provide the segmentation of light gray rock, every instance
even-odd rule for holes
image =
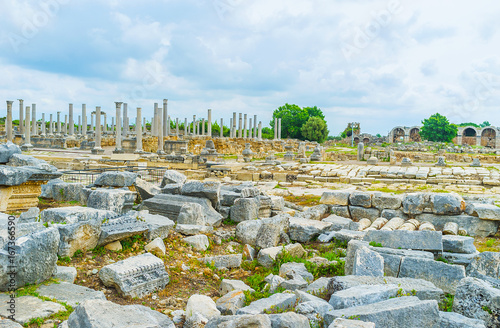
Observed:
[[[301,277],[308,282],[312,282],[314,280],[314,276],[309,272],[303,263],[288,262],[281,265],[279,271],[279,275],[282,277],[291,279],[298,276]]]
[[[104,328],[127,327],[169,328],[175,328],[175,326],[169,317],[147,307],[139,305],[128,305],[124,306],[113,303],[109,301],[101,300],[87,300],[75,308],[74,312],[68,317],[68,328]]]
[[[423,213],[424,209],[428,206],[430,194],[424,193],[411,193],[405,195],[403,199],[402,204],[403,212],[412,216]]]
[[[480,253],[477,250],[476,253],[471,254],[457,253],[442,252],[442,257],[447,260],[450,264],[455,264],[462,265],[466,267],[471,263],[475,256],[476,256]]]
[[[205,328],[241,328],[245,327],[260,328],[271,328],[271,322],[268,315],[261,314],[256,315],[242,315],[224,316],[213,318],[205,325]]]
[[[428,280],[433,283],[436,287],[440,288],[447,293],[454,294],[457,287],[461,279],[465,278],[465,268],[460,265],[452,265],[439,261],[435,261],[431,259],[404,257],[401,262],[401,265],[399,273],[399,277],[406,278],[412,278]]]
[[[93,249],[97,246],[101,232],[102,221],[97,219],[93,219],[89,220],[68,224],[56,224],[59,231],[60,239],[58,251],[58,255],[61,257],[72,257],[76,251],[80,250],[84,252]]]
[[[31,207],[33,208],[28,209],[28,211],[21,213],[19,218],[18,223],[30,222],[34,222],[38,220],[40,213],[40,209],[36,207]]]
[[[349,204],[353,206],[358,206],[362,207],[369,208],[372,206],[372,194],[367,192],[355,191],[354,191],[350,194],[349,199]]]
[[[369,219],[373,222],[373,221],[379,217],[380,217],[380,212],[378,209],[374,208],[368,208],[356,206],[349,206],[350,217],[354,220],[358,221],[364,218]]]
[[[242,258],[242,254],[236,254],[232,255],[219,255],[210,257],[198,258],[198,262],[199,261],[203,263],[209,263],[213,265],[217,268],[219,269],[224,268],[236,268],[241,266]]]
[[[47,183],[42,185],[41,188],[41,192],[40,197],[50,199],[54,198],[53,197],[52,190],[52,186],[53,184],[64,183],[64,181],[60,179],[51,179],[53,180],[49,180]]]
[[[336,205],[340,205],[345,206],[349,205],[349,197],[352,191],[340,190],[336,190],[334,191],[328,191],[323,193],[321,197],[320,202],[321,204]]]
[[[7,319],[0,319],[0,328],[24,328],[21,325],[11,320]]]
[[[500,208],[494,205],[488,204],[483,204],[476,203],[472,204],[470,212],[472,216],[478,217],[481,219],[486,220],[490,220],[499,221],[500,219]]]
[[[237,312],[238,315],[253,314],[251,315],[261,314],[268,310],[275,309],[286,310],[293,307],[295,303],[296,299],[296,295],[292,293],[278,293],[270,296],[270,297],[257,300],[253,302],[249,305],[245,307],[238,309]]]
[[[376,252],[372,251],[366,246],[362,246],[356,250],[354,258],[352,272],[354,275],[365,276],[384,276],[384,261],[383,257]]]
[[[13,186],[20,185],[27,181],[33,174],[33,172],[20,167],[20,168],[8,166],[0,166],[0,185],[7,186]]]
[[[217,308],[216,304],[210,297],[203,295],[193,294],[188,299],[185,311],[186,319],[188,319],[196,313],[200,314],[204,317],[208,319],[215,317],[220,316],[220,312]]]
[[[235,290],[248,291],[254,292],[254,290],[243,282],[244,281],[238,280],[223,279],[221,282],[220,288],[219,290],[221,295],[224,295],[230,292]]]
[[[136,173],[124,171],[108,171],[110,172],[105,172],[99,175],[95,180],[94,185],[98,186],[121,187],[128,187],[134,184],[137,177]]]
[[[195,203],[200,204],[203,208],[203,212],[206,217],[206,224],[217,227],[222,223],[222,215],[217,212],[212,206],[210,200],[204,198],[192,197],[180,195],[160,194],[142,202],[143,209],[147,209],[152,214],[157,214],[165,216],[174,221],[177,221],[178,216],[183,204],[188,203]]]
[[[174,228],[175,222],[164,216],[160,215],[149,214],[147,211],[140,211],[139,216],[140,220],[144,221],[147,226],[147,231],[145,232],[145,236],[148,241],[154,240],[156,238],[166,239]]]
[[[351,218],[351,217],[348,206],[332,205],[330,210],[331,214],[332,214],[347,218]]]
[[[382,285],[361,285],[338,291],[331,295],[329,303],[334,309],[343,309],[358,306],[371,304],[387,300],[396,297],[398,293],[399,287],[394,284],[386,284]]]
[[[402,210],[396,210],[388,209],[384,209],[383,211],[382,209],[380,216],[389,220],[395,217],[397,217],[405,219],[405,220],[408,219],[408,215],[404,214]]]
[[[244,198],[249,198],[256,197],[260,195],[260,191],[258,188],[254,187],[246,187],[241,190],[241,197]]]
[[[78,206],[72,206],[74,207],[69,207],[51,208],[43,210],[40,214],[41,221],[45,223],[64,223],[69,224],[78,222],[83,221],[87,221],[93,219],[97,219],[101,221],[116,218],[120,215],[112,211],[106,210],[100,210],[86,207]]]
[[[177,224],[175,227],[175,231],[180,233],[184,235],[190,236],[197,235],[201,233],[208,233],[213,232],[213,227],[209,226],[193,225],[187,225]]]
[[[269,315],[271,322],[271,327],[274,328],[310,328],[309,320],[306,316],[292,312],[284,312],[286,313],[274,314]]]
[[[276,259],[283,251],[283,247],[277,246],[278,247],[273,247],[260,250],[257,256],[257,261],[263,266],[268,268],[272,267],[273,264]],[[285,251],[292,256],[304,257],[306,253],[301,244],[299,243],[287,245],[284,248]]]
[[[13,154],[10,158],[8,163],[6,164],[13,167],[23,167],[27,166],[45,169],[51,171],[57,171],[57,168],[53,166],[48,164],[45,160],[38,159],[32,156],[19,154]]]
[[[437,301],[432,300],[422,301],[415,297],[399,297],[372,304],[338,310],[331,310],[325,316],[325,324],[330,325],[336,318],[348,318],[352,316],[358,317],[361,321],[372,322],[378,327],[391,328],[398,328],[402,327],[409,328],[419,328],[426,327],[439,328],[439,311]]]
[[[192,203],[184,203],[181,208],[178,215],[177,220],[178,224],[201,225],[205,225],[206,219],[205,215],[204,215],[202,206],[200,204]]]
[[[432,282],[420,279],[387,277],[375,277],[361,276],[347,275],[345,276],[339,276],[331,278],[327,287],[329,296],[334,293],[334,292],[361,285],[373,285],[394,284],[401,288],[402,288],[404,294],[410,293],[414,290],[418,298],[422,300],[433,300],[440,301],[443,295],[443,291],[435,286]]]
[[[290,220],[289,235],[291,240],[300,242],[304,243],[310,241],[314,238],[318,237],[321,233],[327,232],[332,224],[327,222],[293,217],[288,220]]]
[[[161,238],[157,238],[155,239],[144,246],[144,250],[145,250],[150,253],[155,254],[159,256],[164,256],[166,253],[166,247],[162,239]]]
[[[453,305],[453,311],[463,315],[469,318],[484,320],[486,327],[500,327],[500,289],[495,288],[485,281],[471,277],[467,277],[462,280],[457,287]]]
[[[348,242],[345,259],[345,263],[344,270],[346,275],[353,275],[354,273],[354,266],[356,255],[357,250],[363,247],[367,247],[369,246],[367,242],[365,242],[357,240],[352,240]]]
[[[221,188],[220,193],[220,205],[229,207],[234,205],[234,204],[237,199],[241,198],[241,193],[227,190]]]
[[[336,232],[332,232],[333,236],[334,239],[340,242],[345,242],[347,243],[352,240],[363,240],[366,234],[366,232],[362,231],[356,231],[341,229],[340,231]]]
[[[31,319],[48,317],[59,312],[66,311],[66,309],[63,305],[49,301],[45,301],[33,296],[22,296],[15,299],[15,321],[23,325],[28,323]],[[7,302],[11,299],[9,294],[0,294],[0,316],[7,317],[13,314],[9,312],[10,307]]]
[[[280,241],[282,235],[290,230],[290,221],[291,217],[287,214],[282,214],[269,218],[262,219],[262,224],[259,228],[256,237],[255,246],[259,248],[265,248],[274,247],[278,245]]]
[[[196,250],[201,251],[205,251],[209,246],[209,240],[207,236],[205,235],[194,235],[196,236],[192,236],[184,238],[182,240],[191,246]]]
[[[312,283],[307,287],[306,292],[316,296],[327,293],[328,289],[328,284],[330,280],[330,278],[324,277],[320,277]]]
[[[237,224],[236,229],[235,235],[237,240],[242,243],[251,245],[255,246],[257,241],[257,236],[262,225],[263,221],[261,220],[249,220],[247,221],[243,221]]]
[[[332,306],[325,301],[320,299],[319,301],[310,301],[300,302],[295,308],[296,313],[304,315],[307,317],[312,327],[321,327],[321,323],[325,315],[328,311],[332,310]],[[301,291],[295,291],[296,293]]]
[[[77,271],[75,267],[59,266],[57,266],[57,270],[55,274],[54,273],[54,278],[59,280],[63,282],[74,283],[75,280],[77,276]]]
[[[373,194],[371,202],[372,202],[372,206],[380,210],[390,209],[391,210],[397,210],[401,208],[402,204],[402,197],[398,195],[395,195],[386,193],[378,192],[373,193]]]
[[[302,212],[296,213],[295,217],[304,219],[313,220],[320,220],[324,218],[328,213],[329,212],[329,208],[328,206],[324,204],[319,204],[321,205],[314,206],[309,208]]]
[[[423,258],[434,259],[434,255],[429,252],[417,251],[398,249],[394,249],[382,247],[370,247],[371,250],[376,252],[382,256],[384,260],[384,272],[385,276],[398,277],[401,264],[401,260],[406,256],[415,257],[419,257]]]
[[[20,147],[15,144],[11,142],[6,142],[8,143],[4,143],[0,144],[0,164],[4,164],[8,163],[12,155],[17,154],[22,154]]]
[[[442,234],[438,231],[407,231],[403,230],[387,231],[379,231],[373,230],[368,232],[362,240],[368,242],[374,242],[382,244],[383,247],[419,250],[438,252],[442,252],[443,247],[442,240]]]
[[[283,211],[285,207],[285,202],[283,197],[279,196],[275,196],[271,195],[270,197],[272,202],[272,210],[275,211]]]
[[[495,287],[500,289],[500,253],[496,252],[484,252],[479,254],[478,254],[472,259],[470,264],[467,268],[467,276],[475,277],[483,280],[487,281]]]
[[[183,184],[187,179],[185,175],[177,171],[173,170],[166,170],[163,177],[160,187],[161,188],[168,184]]]
[[[472,254],[477,252],[476,248],[474,245],[474,238],[470,237],[461,236],[447,235],[443,235],[442,239],[443,245],[443,252],[459,253]]]
[[[245,295],[242,290],[233,290],[224,295],[216,301],[216,306],[220,313],[224,315],[234,315],[238,309],[244,307],[245,303]]]
[[[140,197],[142,201],[153,197],[161,193],[161,188],[158,187],[151,183],[139,178],[137,178],[134,183],[134,186]]]
[[[468,235],[473,237],[475,236],[484,237],[491,236],[495,235],[498,230],[500,222],[496,221],[488,220],[483,220],[473,216],[465,215],[461,215],[449,216],[429,214],[424,213],[424,214],[419,215],[415,218],[422,223],[426,221],[432,223],[436,229],[442,231],[444,226],[448,222],[453,222],[458,224],[459,228],[462,228],[466,230]]]
[[[167,184],[161,188],[161,193],[164,194],[181,195],[181,192],[182,184]]]
[[[438,193],[430,195],[430,205],[434,214],[445,215],[458,215],[462,213],[465,209],[465,202],[459,195],[450,193]]]
[[[103,292],[94,290],[83,286],[75,285],[71,283],[62,282],[58,284],[41,285],[36,292],[41,296],[56,300],[59,302],[63,302],[73,307],[75,307],[79,304],[87,300],[94,299],[107,300]]]
[[[15,287],[16,289],[27,284],[36,284],[44,281],[48,279],[56,272],[57,262],[57,251],[59,243],[59,231],[55,228],[49,228],[23,237],[17,238],[15,247],[16,263]],[[10,278],[8,274],[11,270],[9,268],[10,264],[8,248],[7,244],[0,252],[0,291],[7,291],[10,284]]]
[[[269,291],[270,293],[274,293],[281,285],[284,281],[285,283],[285,279],[277,275],[269,274],[265,279],[265,280],[269,285]]]
[[[453,312],[440,312],[440,328],[486,328],[484,321],[482,320],[468,318],[460,314]]]
[[[56,201],[77,201],[82,203],[86,202],[84,193],[83,192],[84,185],[80,183],[71,183],[61,182],[57,183],[51,184],[52,192],[52,197]]]
[[[101,226],[101,232],[97,245],[105,245],[115,241],[123,240],[129,237],[142,234],[148,230],[148,226],[139,216],[138,212],[132,212],[125,216],[118,218],[110,220],[105,221]]]
[[[353,320],[340,318],[336,318],[328,328],[375,328],[375,324],[370,322],[366,322],[358,320]]]
[[[350,230],[354,230],[354,231],[358,230],[359,225],[360,224],[351,220],[351,219],[335,215],[331,215],[326,218],[325,218],[321,221],[324,222],[331,223],[331,226],[327,229],[330,231],[339,231],[343,229]]]
[[[211,201],[212,206],[216,208],[220,200],[220,191],[221,183],[213,181],[189,181],[184,183],[181,189],[181,194],[183,195],[195,197],[205,198]]]
[[[169,276],[165,269],[163,261],[150,253],[146,253],[141,255],[135,256],[103,267],[99,272],[99,277],[105,286],[116,288],[119,293],[123,296],[128,296],[141,298],[157,290],[165,288],[169,281]]]
[[[230,213],[230,219],[236,222],[241,222],[249,220],[254,220],[258,218],[259,206],[259,201],[255,198],[240,198],[235,201],[234,206],[231,206]]]
[[[96,190],[92,190],[89,195],[87,199],[87,206],[93,208],[105,210],[110,210],[122,214],[127,212],[131,210],[133,205],[136,198],[136,193],[128,190],[118,189],[109,189],[97,188]]]

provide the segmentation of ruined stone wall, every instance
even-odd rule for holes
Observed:
[[[487,155],[483,155],[475,154],[472,156],[468,154],[450,153],[446,153],[444,156],[446,161],[453,162],[463,162],[468,163],[472,162],[472,158],[479,158],[482,163],[500,163],[500,156]],[[437,162],[439,155],[436,153],[428,153],[406,152],[394,152],[394,157],[395,155],[397,161],[401,161],[404,157],[408,157],[414,162],[427,162],[431,163],[433,162]]]

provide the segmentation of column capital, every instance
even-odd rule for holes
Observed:
[[[168,101],[168,99],[163,99],[163,103],[167,103]]]
[[[7,100],[6,103],[7,101],[7,105],[12,105],[14,101],[11,101]]]
[[[18,101],[23,102],[25,100],[21,99],[17,99]]]
[[[123,103],[124,102],[115,102],[116,106],[116,108],[120,108]]]

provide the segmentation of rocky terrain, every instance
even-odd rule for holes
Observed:
[[[290,192],[289,187],[306,188],[295,182],[246,182],[223,179],[190,180],[179,171],[167,170],[160,185],[152,184],[129,172],[104,172],[90,185],[65,182],[52,175],[42,187],[40,205],[9,218],[9,213],[0,215],[0,317],[0,327],[274,327],[500,327],[500,260],[498,232],[500,209],[491,197],[427,191],[392,193],[353,187],[321,190],[320,197]],[[303,175],[323,177],[342,168],[317,164],[300,166]],[[15,223],[15,275],[10,270],[9,225]],[[0,157],[6,157],[0,173],[0,181],[8,180],[8,167],[18,155],[1,152]],[[15,316],[12,311],[11,295],[15,295]],[[47,164],[39,161],[33,164],[43,168]],[[299,182],[308,183],[309,178],[300,177]],[[479,179],[477,169],[470,179]],[[488,170],[488,179],[495,178]],[[367,170],[365,175],[378,173]]]

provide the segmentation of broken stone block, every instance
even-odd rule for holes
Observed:
[[[368,208],[356,206],[349,206],[350,217],[354,220],[358,221],[362,219],[369,219],[373,222],[376,219],[380,217],[380,212],[378,209],[374,208]]]
[[[225,268],[236,268],[241,266],[242,258],[242,254],[236,254],[232,255],[221,255],[209,257],[199,258],[197,260],[203,263],[209,263],[213,265],[218,269]]]
[[[52,192],[52,197],[56,201],[76,201],[84,203],[84,198],[83,191],[84,185],[80,183],[71,183],[62,182],[51,184]]]
[[[18,223],[21,223],[34,222],[38,220],[40,213],[40,209],[36,207],[33,207],[28,210],[28,211],[21,213],[19,218]]]
[[[235,234],[237,240],[242,243],[251,245],[255,246],[257,241],[257,236],[262,225],[263,221],[261,220],[249,220],[247,221],[243,221],[237,224]]]
[[[165,255],[166,251],[166,248],[164,243],[162,239],[160,238],[156,238],[145,246],[144,249],[150,253],[158,255]]]
[[[134,186],[140,197],[142,201],[153,197],[161,193],[161,189],[158,187],[142,179],[138,178],[134,181]]]
[[[65,223],[67,224],[90,220],[93,219],[97,219],[101,221],[108,219],[112,219],[118,217],[119,215],[112,211],[105,210],[101,210],[85,207],[77,206],[69,207],[51,208],[41,211],[40,216],[42,222],[47,223]]]
[[[403,212],[412,216],[423,213],[424,209],[426,208],[429,201],[430,194],[424,193],[411,193],[405,195],[403,199],[402,204]]]
[[[375,324],[370,322],[366,322],[358,320],[353,320],[340,318],[336,318],[333,322],[328,328],[375,328]]]
[[[412,295],[411,297],[403,297],[395,298],[371,304],[338,310],[332,310],[325,314],[325,324],[330,325],[336,318],[342,318],[357,317],[362,321],[375,323],[376,327],[393,328],[407,327],[408,328],[438,327],[439,320],[439,311],[437,301],[431,300],[422,301]]]
[[[270,218],[265,218],[259,221],[263,222],[262,223],[259,228],[256,237],[255,246],[259,248],[266,248],[273,247],[277,246],[280,241],[282,235],[285,235],[288,230],[289,232],[290,220],[290,216],[287,214],[281,214]]]
[[[72,257],[77,250],[85,251],[90,250],[96,247],[101,233],[101,229],[102,221],[95,219],[85,221],[69,224],[57,224],[60,236],[58,252],[59,257]]]
[[[135,256],[103,267],[99,272],[99,277],[105,286],[116,288],[119,293],[123,296],[128,296],[141,298],[157,290],[165,288],[169,281],[169,276],[165,269],[165,266],[162,260],[151,254],[146,253],[141,255]]]
[[[233,206],[231,206],[230,213],[230,219],[236,222],[241,222],[249,220],[256,220],[259,216],[259,201],[255,198],[241,198],[236,200]]]
[[[286,310],[293,307],[295,303],[297,298],[295,294],[291,293],[278,293],[274,294],[267,298],[260,299],[251,303],[251,304],[245,307],[238,309],[236,313],[238,315],[253,314],[251,315],[261,314],[268,310],[275,309]]]
[[[429,251],[434,252],[442,252],[443,248],[442,239],[442,233],[438,231],[407,231],[403,230],[387,231],[381,231],[371,230],[373,231],[368,231],[362,241],[380,243],[383,247],[408,249]]]
[[[365,237],[366,233],[365,231],[355,231],[343,229],[339,230],[341,231],[333,232],[331,233],[333,238],[338,241],[347,243],[351,241],[352,240],[361,240]]]
[[[150,241],[156,238],[166,239],[169,235],[171,230],[173,230],[175,224],[176,223],[164,216],[160,215],[149,214],[148,211],[141,211],[139,214],[139,218],[145,222],[148,230],[145,233],[146,240]]]
[[[196,250],[201,251],[205,251],[209,246],[209,240],[207,236],[205,235],[194,235],[196,236],[192,236],[184,238],[182,240],[191,246]]]
[[[396,195],[385,193],[379,192],[375,192],[372,196],[372,206],[380,210],[397,210],[401,208],[402,204],[402,197],[398,195]]]
[[[129,237],[142,234],[148,230],[148,225],[135,213],[130,215],[119,218],[106,221],[101,225],[101,233],[98,241],[98,245],[105,245],[115,241],[123,240]]]
[[[349,204],[354,206],[358,206],[368,208],[370,208],[372,204],[372,194],[370,193],[358,191],[354,191],[350,194],[349,199]]]
[[[332,214],[347,218],[351,218],[351,215],[349,211],[349,207],[347,206],[340,206],[334,205],[332,206],[331,207],[331,214]]]
[[[472,254],[477,252],[476,248],[474,245],[474,238],[470,237],[461,236],[447,235],[443,235],[442,239],[443,245],[443,252],[459,253]]]
[[[0,328],[24,328],[21,325],[9,319],[0,319]]]
[[[469,254],[459,253],[455,253],[443,252],[441,256],[451,264],[455,264],[462,265],[466,267],[471,263],[475,256],[479,255],[480,254],[477,250],[476,253]]]
[[[4,164],[8,163],[11,157],[15,154],[22,154],[22,152],[19,146],[11,142],[6,142],[8,143],[4,143],[0,144],[0,164]]]
[[[271,322],[271,327],[282,328],[292,327],[303,328],[310,328],[309,320],[306,316],[292,312],[284,312],[286,313],[273,314],[269,315]]]
[[[220,286],[219,290],[221,295],[224,295],[232,291],[236,290],[240,290],[244,291],[248,290],[249,291],[254,292],[254,290],[243,282],[244,281],[238,280],[223,279]]]
[[[472,259],[470,264],[467,268],[467,276],[475,277],[484,280],[488,282],[497,288],[500,288],[500,253],[496,252],[483,252],[478,254]]]
[[[237,315],[231,316],[231,315],[216,317],[208,321],[204,328],[240,327],[265,328],[272,327],[271,322],[268,315],[260,314],[258,315]]]
[[[452,265],[439,261],[435,261],[431,259],[407,257],[403,257],[398,277],[407,278],[414,278],[427,280],[432,282],[436,287],[440,288],[447,293],[453,294],[461,279],[465,278],[465,268],[460,265]]]
[[[500,289],[495,288],[487,282],[473,277],[467,277],[462,280],[457,287],[453,304],[453,311],[463,315],[469,318],[484,320],[486,327],[500,327],[500,305],[499,301],[500,297]]]
[[[308,282],[312,282],[314,280],[314,276],[309,272],[303,263],[288,262],[281,265],[279,271],[279,275],[282,277],[291,279],[298,276],[302,277],[302,278]]]
[[[394,284],[401,288],[404,295],[415,291],[417,298],[424,300],[433,300],[440,301],[443,295],[443,291],[435,286],[432,282],[420,279],[387,277],[377,277],[361,276],[348,275],[344,276],[337,276],[330,279],[327,288],[327,295],[330,295],[338,291],[361,285],[373,285]]]
[[[166,170],[163,177],[160,187],[161,188],[168,184],[183,184],[187,179],[185,175],[177,171],[173,170]]]
[[[87,207],[105,210],[110,210],[122,214],[127,212],[131,210],[134,203],[136,197],[136,193],[128,190],[118,189],[109,189],[97,188],[96,190],[92,190],[89,195],[87,199]]]
[[[376,252],[383,257],[384,261],[384,274],[387,276],[398,277],[401,264],[401,260],[406,256],[413,257],[425,258],[433,260],[435,256],[429,252],[398,249],[394,249],[383,247],[369,247],[371,250]]]
[[[327,229],[330,231],[339,231],[343,229],[352,230],[356,231],[357,229],[358,231],[358,225],[360,225],[356,222],[353,222],[351,219],[335,215],[331,215],[321,221],[324,222],[331,223],[331,226]]]
[[[36,291],[39,295],[45,297],[56,300],[59,302],[63,302],[73,307],[75,307],[79,304],[83,303],[86,300],[94,299],[107,300],[103,292],[94,290],[83,286],[75,285],[71,283],[62,282],[58,284],[41,285]]]
[[[210,297],[203,295],[195,294],[190,296],[187,302],[186,308],[185,313],[186,311],[186,319],[188,319],[197,313],[201,314],[204,318],[209,319],[220,316],[220,312],[217,308],[216,304]]]
[[[16,267],[15,284],[14,288],[18,288],[30,284],[36,284],[49,279],[57,271],[57,251],[59,244],[60,237],[57,228],[53,227],[18,238],[17,237],[15,249],[15,263]],[[9,275],[11,263],[9,258],[8,243],[0,252],[0,291],[8,291],[11,278]]]
[[[276,257],[280,255],[283,251],[283,247],[277,246],[278,247],[273,247],[260,250],[257,256],[258,262],[263,266],[268,268],[272,267],[273,264],[276,259]],[[303,257],[307,254],[300,243],[295,243],[297,244],[286,245],[284,248],[286,252],[292,256]]]
[[[365,276],[384,276],[384,259],[377,252],[371,251],[368,247],[362,246],[356,250],[353,263],[353,267],[352,272],[354,275]]]
[[[123,248],[120,242],[121,241],[116,241],[105,245],[104,248],[111,251],[121,251]]]
[[[242,290],[233,290],[224,295],[216,301],[216,305],[217,309],[224,315],[234,315],[238,309],[244,307],[245,303],[245,295]]]
[[[209,200],[214,208],[217,207],[220,200],[220,191],[221,183],[213,181],[189,181],[184,183],[181,189],[181,194],[187,196],[197,197],[201,198],[205,198]]]
[[[250,245],[246,243],[243,249],[243,256],[246,261],[253,261],[255,258],[256,260],[257,253],[255,249]]]
[[[383,285],[373,285],[369,286],[365,285],[361,285],[338,291],[331,295],[329,303],[334,309],[343,309],[357,306],[366,305],[383,301],[397,296],[399,288],[396,284],[385,284]]]
[[[306,219],[311,220],[316,220],[318,221],[322,219],[327,215],[329,211],[329,207],[325,204],[321,204],[321,205],[314,206],[309,208],[302,212],[297,213],[295,217],[298,218]]]
[[[23,325],[29,323],[31,319],[40,318],[46,318],[59,312],[66,311],[66,309],[63,305],[49,301],[45,301],[33,296],[23,296],[15,298],[15,321]],[[10,294],[0,294],[0,315],[4,317],[11,316],[9,303],[7,303],[10,299]]]
[[[300,242],[304,243],[312,240],[312,239],[317,237],[321,234],[328,231],[332,224],[327,222],[306,219],[300,218],[292,217],[288,220],[290,221],[289,234],[291,240]]]
[[[326,294],[328,285],[330,278],[326,277],[320,277],[312,283],[307,287],[306,292],[317,296],[322,294]]]
[[[201,233],[209,233],[213,232],[213,227],[209,226],[193,225],[187,225],[177,224],[175,227],[175,231],[180,233],[180,234],[192,236],[193,235],[197,235]]]
[[[470,215],[477,217],[484,220],[490,220],[499,221],[500,219],[500,208],[494,205],[488,204],[473,203],[470,210],[469,211]]]
[[[166,184],[165,186],[161,188],[161,192],[162,194],[166,194],[181,195],[181,192],[182,184]]]
[[[248,188],[243,188],[241,191],[241,198],[249,198],[256,197],[260,195],[260,191],[258,188],[254,187],[246,187]]]
[[[301,289],[305,289],[308,285],[308,283],[305,279],[300,276],[295,276],[291,279],[290,279],[283,281],[279,284],[279,288],[280,286],[286,290],[293,291]]]
[[[159,194],[143,202],[143,209],[147,209],[152,214],[159,214],[165,216],[174,221],[177,221],[178,215],[184,203],[197,203],[203,207],[203,212],[206,217],[206,224],[216,227],[222,223],[222,215],[217,212],[212,206],[209,199],[179,195]]]
[[[352,191],[337,190],[335,191],[328,191],[323,193],[321,197],[320,202],[321,204],[336,205],[340,205],[345,206],[349,205],[349,197]]]
[[[452,312],[444,312],[440,311],[440,323],[439,327],[442,328],[485,328],[485,321],[477,319],[472,319],[464,316],[458,313]]]
[[[87,300],[75,308],[75,309],[68,319],[68,328],[78,327],[93,328],[104,328],[103,323],[107,323],[105,327],[140,327],[163,328],[175,328],[174,324],[168,316],[141,305],[128,305],[124,306],[113,303],[109,301],[101,300]]]
[[[136,173],[124,171],[111,171],[105,172],[100,174],[97,178],[94,183],[95,186],[124,187],[128,187],[133,185],[137,177]]]
[[[200,204],[192,203],[184,203],[181,208],[178,215],[177,219],[177,223],[180,224],[201,225],[205,225],[205,221],[206,221],[202,206]]]
[[[55,274],[54,273],[54,278],[63,282],[73,283],[75,280],[77,276],[77,271],[75,267],[57,266],[57,270]]]
[[[446,223],[451,222],[457,223],[460,228],[465,230],[468,235],[473,236],[477,236],[484,237],[491,236],[495,235],[499,227],[500,221],[484,220],[478,218],[473,216],[465,215],[460,215],[448,216],[429,214],[424,213],[424,214],[419,215],[415,218],[421,222],[429,222],[433,224],[437,230],[443,230]]]

